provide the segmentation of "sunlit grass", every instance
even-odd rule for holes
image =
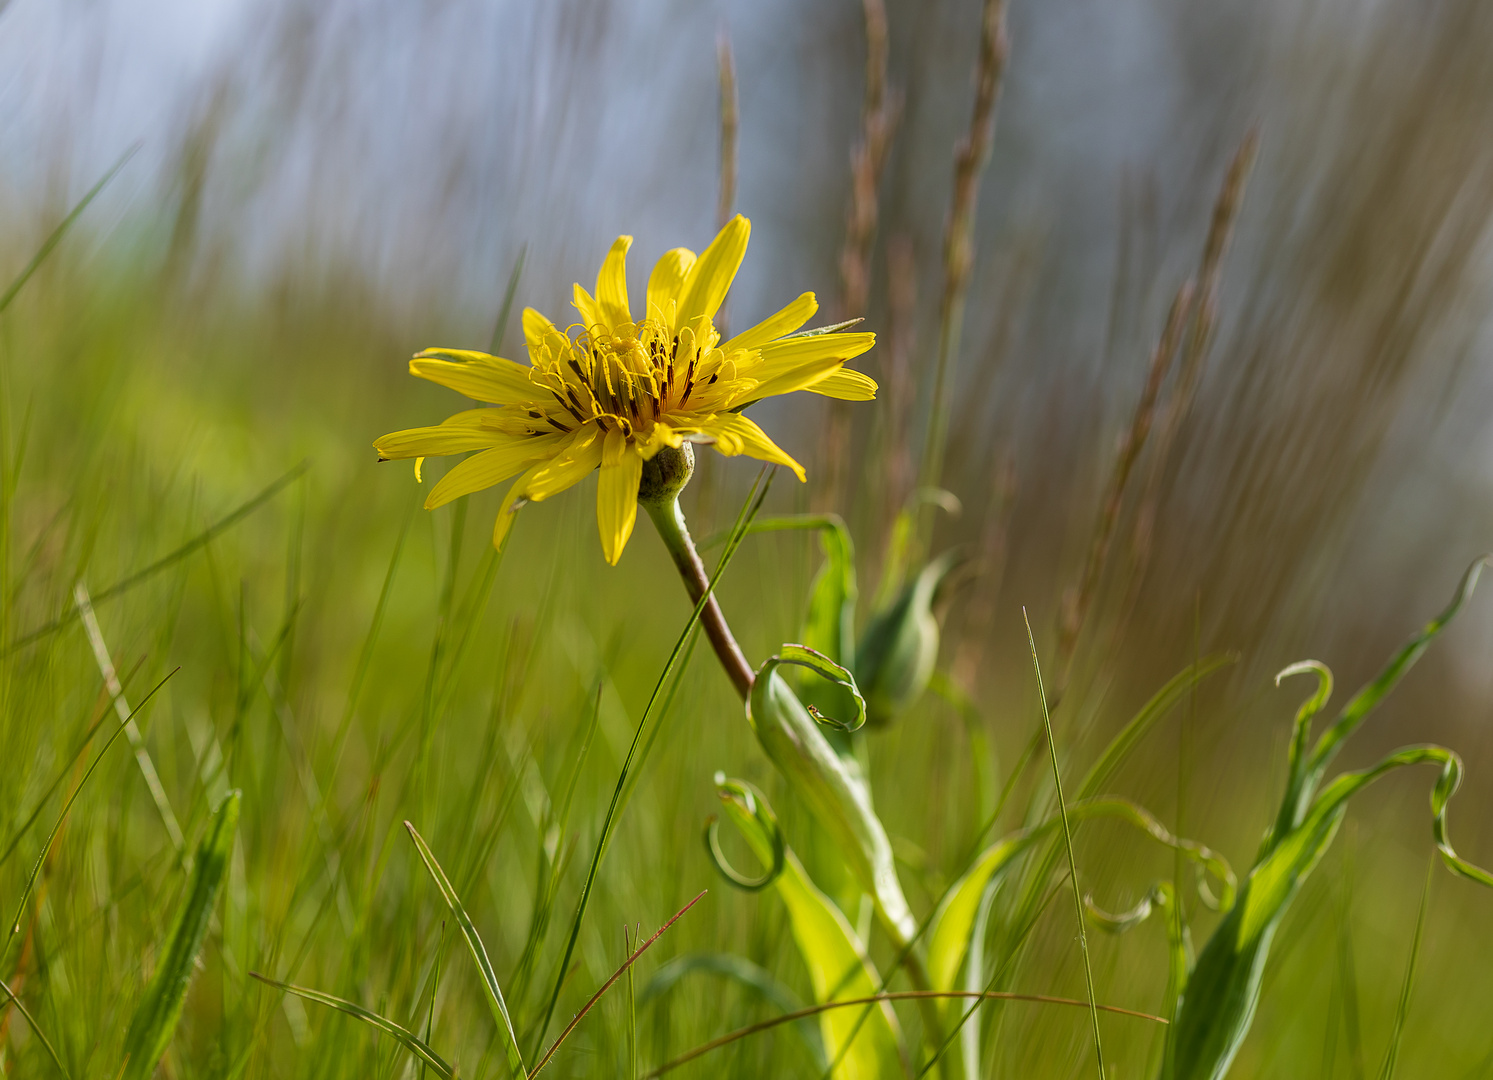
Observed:
[[[0,902],[13,913],[0,975],[25,1010],[5,1009],[2,1061],[13,1075],[148,1076],[159,1047],[172,1077],[507,1076],[517,1061],[555,1076],[637,1077],[679,1061],[675,1076],[816,1076],[853,1062],[876,1073],[1060,1077],[1093,1074],[1097,1036],[1113,1075],[1158,1075],[1164,1065],[1164,1027],[1189,964],[1228,984],[1226,938],[1206,949],[1236,867],[1245,899],[1268,890],[1245,875],[1294,834],[1318,856],[1291,865],[1274,895],[1258,1011],[1237,1030],[1235,1076],[1480,1076],[1490,1068],[1488,894],[1439,871],[1419,889],[1432,831],[1421,788],[1390,779],[1342,816],[1341,795],[1290,735],[1291,698],[1268,687],[1277,641],[1246,617],[1199,641],[1211,593],[1163,597],[1190,617],[1185,643],[1155,613],[1175,561],[1146,576],[1186,438],[1192,384],[1179,387],[1174,361],[1204,379],[1221,259],[1255,143],[1245,142],[1188,286],[1163,322],[1118,454],[1106,448],[1097,489],[1060,485],[1047,453],[1015,457],[1018,481],[1075,522],[1058,535],[1024,521],[985,445],[984,414],[933,394],[965,440],[940,479],[964,497],[964,519],[946,528],[898,486],[896,427],[875,411],[834,450],[859,463],[833,507],[778,480],[767,497],[745,462],[713,463],[683,498],[696,535],[730,538],[705,550],[720,600],[753,667],[774,656],[811,663],[793,689],[842,726],[858,713],[842,672],[860,680],[871,722],[856,735],[809,723],[869,777],[885,839],[865,860],[896,873],[908,916],[872,902],[813,777],[762,746],[704,641],[666,549],[641,531],[612,570],[595,543],[594,478],[572,497],[527,507],[501,553],[491,548],[492,492],[426,514],[408,463],[375,463],[370,440],[447,404],[443,390],[405,385],[404,360],[429,342],[383,311],[352,271],[277,289],[222,278],[206,295],[146,225],[83,256],[64,242],[28,249],[0,309],[0,742],[12,767],[0,772]],[[1240,537],[1258,537],[1273,478],[1295,477],[1297,445],[1237,476]],[[1471,767],[1455,813],[1461,854],[1487,865],[1490,777]],[[1017,544],[1059,553],[1057,579],[1002,580],[1006,551]],[[1054,684],[1036,696],[1014,601],[1026,603]],[[1344,760],[1349,773],[1411,739],[1381,729]],[[1434,677],[1404,688],[1419,706],[1453,698]],[[1088,956],[1077,950],[1069,890],[1089,919]],[[705,888],[711,890],[640,957],[633,952]],[[939,328],[953,387],[960,327]],[[723,806],[747,832],[702,832]],[[1384,659],[1366,645],[1349,665],[1368,677]],[[526,300],[518,269],[494,314]],[[1207,407],[1261,407],[1248,388]],[[1163,559],[1192,534],[1178,528],[1155,547]],[[784,424],[806,459],[825,448]],[[1387,762],[1449,764],[1440,750]],[[1259,589],[1293,614],[1273,576]]]

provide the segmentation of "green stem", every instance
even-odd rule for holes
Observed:
[[[692,602],[698,603],[709,587],[709,577],[692,540],[676,496],[663,499],[641,501],[676,564]],[[753,670],[734,638],[716,599],[713,594],[707,601],[701,615],[701,620],[708,638],[733,685],[744,701],[748,698],[755,677]]]

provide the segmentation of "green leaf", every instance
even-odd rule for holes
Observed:
[[[964,960],[981,901],[993,879],[1038,840],[1050,833],[1057,823],[1055,819],[1035,828],[1018,832],[1004,838],[988,848],[977,858],[973,866],[951,887],[931,920],[928,932],[927,968],[931,988],[940,991],[954,991],[959,970]]]
[[[212,817],[207,833],[197,850],[191,880],[159,963],[134,1013],[125,1040],[127,1059],[120,1080],[147,1080],[154,1072],[157,1064],[173,1037],[227,868],[235,837],[241,799],[240,791],[230,791]]]
[[[927,967],[931,989],[942,991],[954,990],[958,972],[972,943],[972,931],[983,899],[992,894],[1004,873],[1019,857],[1060,828],[1061,819],[1055,816],[1042,823],[1006,836],[985,850],[966,873],[949,890],[928,925]],[[1232,907],[1236,891],[1236,876],[1226,860],[1203,844],[1173,836],[1150,812],[1128,800],[1113,796],[1073,803],[1067,808],[1070,821],[1076,824],[1095,818],[1119,819],[1197,864],[1220,885],[1217,907]],[[1150,914],[1154,906],[1164,906],[1155,889],[1172,890],[1170,883],[1160,883],[1134,911],[1134,918],[1109,921],[1137,923]],[[1089,915],[1101,923],[1107,920],[1089,900]]]
[[[394,1022],[354,1003],[316,990],[297,986],[269,978],[256,972],[250,972],[252,977],[266,984],[304,999],[333,1008],[360,1020],[392,1037],[445,1080],[452,1080],[455,1074],[451,1066],[416,1035]]]
[[[825,515],[815,522],[825,560],[811,586],[809,607],[802,635],[803,643],[844,666],[853,669],[855,660],[854,620],[858,594],[853,543],[844,521],[836,515]]]
[[[1309,760],[1294,813],[1293,825],[1298,822],[1328,766],[1347,739],[1422,656],[1430,644],[1453,619],[1473,593],[1483,567],[1493,560],[1493,555],[1484,555],[1473,561],[1464,573],[1450,603],[1403,646],[1374,680],[1364,687],[1346,704],[1336,720],[1319,738]]]
[[[867,705],[851,672],[831,658],[807,646],[785,642],[778,652],[762,665],[760,672],[769,675],[780,666],[791,665],[806,669],[843,690],[848,699],[854,719],[847,721],[824,715],[813,704],[806,707],[816,721],[838,730],[852,732],[859,730],[867,721]]]
[[[1330,845],[1352,796],[1391,770],[1420,763],[1439,763],[1443,767],[1431,795],[1434,840],[1445,866],[1458,875],[1493,888],[1493,874],[1458,857],[1447,836],[1446,807],[1461,780],[1461,761],[1453,751],[1437,746],[1410,747],[1390,755],[1370,769],[1342,774],[1317,793],[1321,777],[1343,743],[1406,673],[1471,596],[1483,566],[1493,557],[1485,555],[1474,561],[1465,572],[1450,603],[1390,659],[1380,674],[1350,700],[1333,724],[1320,736],[1309,758],[1303,758],[1311,721],[1324,705],[1331,690],[1331,675],[1323,665],[1310,661],[1287,668],[1278,678],[1311,670],[1318,675],[1318,690],[1298,711],[1290,754],[1291,769],[1281,810],[1234,908],[1225,916],[1199,956],[1168,1032],[1163,1080],[1218,1080],[1226,1073],[1252,1022],[1271,940],[1292,899]]]
[[[813,884],[791,848],[786,853],[784,870],[774,885],[787,907],[792,931],[808,971],[817,1003],[868,997],[877,993],[883,985],[855,931],[835,904]],[[884,1001],[871,1010],[836,1009],[820,1014],[820,1025],[826,1057],[839,1062],[832,1075],[839,1080],[893,1080],[902,1076],[901,1042],[895,1014]],[[738,825],[755,855],[766,864],[772,857],[773,841],[758,812],[758,804],[766,804],[760,792],[744,781],[719,778],[716,789],[727,816]]]
[[[1325,706],[1333,691],[1333,675],[1326,665],[1314,660],[1307,660],[1290,665],[1276,675],[1275,684],[1278,688],[1284,679],[1301,674],[1314,674],[1317,679],[1317,690],[1298,709],[1288,756],[1287,785],[1277,820],[1265,842],[1267,850],[1272,837],[1284,834],[1299,821],[1302,800],[1311,798],[1312,792],[1306,788],[1307,768],[1307,749],[1312,721]]]
[[[493,1017],[504,1040],[510,1068],[526,1080],[528,1075],[500,986],[484,945],[448,878],[424,840],[408,820],[405,825],[421,857],[462,931],[478,969]]]
[[[1438,745],[1401,749],[1368,769],[1339,775],[1323,790],[1299,826],[1280,838],[1251,872],[1234,907],[1221,922],[1200,955],[1179,1004],[1177,1016],[1168,1033],[1167,1080],[1217,1080],[1226,1073],[1252,1022],[1271,940],[1292,899],[1334,839],[1350,797],[1390,771],[1415,764],[1436,763],[1443,767],[1431,794],[1433,834],[1444,864],[1458,875],[1493,888],[1493,874],[1460,858],[1450,844],[1446,822],[1446,805],[1460,783],[1462,763],[1455,753]]]
[[[890,841],[871,804],[870,793],[857,772],[834,750],[814,719],[775,668],[784,661],[774,657],[765,662],[757,674],[747,704],[747,718],[769,758],[834,839],[842,857],[865,891],[875,899],[880,918],[900,946],[910,942],[918,926],[906,901],[895,868]]]

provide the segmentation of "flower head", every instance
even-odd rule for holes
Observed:
[[[741,411],[758,400],[804,390],[844,400],[871,400],[877,387],[872,378],[842,366],[874,345],[873,333],[793,333],[818,310],[814,295],[806,292],[763,322],[724,341],[713,322],[744,256],[750,223],[738,214],[700,256],[680,247],[663,254],[650,275],[642,311],[630,306],[624,262],[633,238],[620,235],[601,265],[594,296],[575,284],[573,301],[580,319],[563,330],[531,307],[522,314],[529,364],[473,351],[430,348],[410,361],[410,372],[494,406],[461,411],[439,425],[391,433],[374,442],[382,460],[476,452],[453,467],[432,490],[424,505],[430,509],[516,476],[502,502],[493,541],[501,544],[519,504],[556,495],[599,468],[597,517],[605,557],[615,565],[633,529],[642,465],[666,447],[678,448],[686,441],[710,445],[726,456],[745,455],[788,466],[803,481],[804,469]]]

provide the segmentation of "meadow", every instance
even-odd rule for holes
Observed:
[[[839,196],[810,255],[780,214],[757,217],[748,254],[818,291],[817,327],[863,316],[877,346],[850,363],[879,382],[874,402],[797,397],[751,414],[808,472],[808,482],[701,443],[681,505],[748,665],[784,656],[815,668],[756,675],[833,719],[754,697],[752,723],[646,513],[613,567],[597,541],[596,479],[521,509],[495,549],[501,487],[421,510],[448,462],[378,461],[373,440],[474,405],[406,372],[409,357],[432,346],[487,351],[525,362],[524,307],[567,321],[571,279],[588,288],[617,230],[506,246],[485,301],[414,279],[397,299],[354,258],[299,252],[251,272],[217,239],[194,148],[231,135],[205,122],[188,132],[160,194],[103,213],[131,158],[91,202],[92,175],[49,204],[7,203],[0,324],[0,787],[1,1067],[13,1076],[321,1077],[552,1076],[901,1077],[1479,1077],[1493,1075],[1493,880],[1493,741],[1487,730],[1488,593],[1472,591],[1480,552],[1493,548],[1485,489],[1444,463],[1484,447],[1487,152],[1471,143],[1493,100],[1485,15],[1455,3],[1396,65],[1402,24],[1386,15],[1339,70],[1332,145],[1267,110],[1258,124],[1224,115],[1184,186],[1125,181],[1092,341],[1053,345],[1080,289],[1057,268],[1067,248],[1019,229],[984,181],[1002,175],[1003,83],[1023,44],[1000,0],[964,5],[955,130],[920,181],[899,176],[898,148],[948,133],[918,113],[896,41],[908,11],[867,0],[851,22],[862,93],[838,139]],[[711,61],[707,215],[651,236],[630,270],[636,299],[654,255],[679,243],[700,251],[739,208],[737,171],[753,118],[736,100],[752,66],[725,38]],[[1420,753],[1349,801],[1332,778],[1432,742],[1461,754],[1460,793],[1444,754]],[[743,331],[796,296],[763,289],[760,275],[716,319]],[[1318,669],[1275,675],[1308,658],[1330,664],[1339,686],[1308,732],[1292,727]],[[814,1013],[824,1000],[885,994],[889,1001]],[[807,766],[783,748],[808,741],[829,755]],[[692,903],[624,972],[629,954]]]

